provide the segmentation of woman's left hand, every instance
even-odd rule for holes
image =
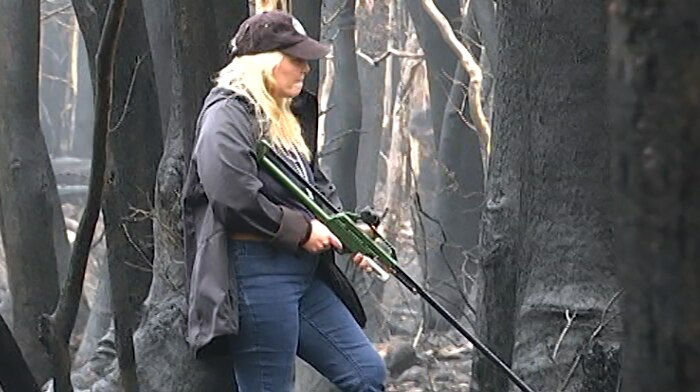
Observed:
[[[372,268],[369,262],[369,257],[361,253],[356,253],[352,258],[355,263],[361,268],[367,272],[372,272]]]

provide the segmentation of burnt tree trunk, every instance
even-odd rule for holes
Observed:
[[[486,280],[484,291],[485,324],[491,327],[483,333],[507,362],[511,349],[514,368],[537,391],[615,391],[618,383],[620,324],[617,301],[619,290],[615,276],[612,249],[613,234],[610,210],[608,128],[602,112],[606,109],[605,76],[607,61],[605,18],[603,2],[568,2],[548,4],[509,1],[498,4],[500,48],[496,72],[497,87],[508,88],[507,93],[497,94],[495,140],[504,132],[517,131],[517,145],[495,143],[495,149],[515,154],[509,194],[500,189],[489,189],[485,231],[486,258],[483,263]],[[502,233],[513,233],[510,244],[496,237],[498,227],[490,226],[488,220],[500,208],[508,207],[508,202],[517,202],[517,216],[510,222],[503,222]],[[504,385],[481,365],[480,390],[506,391]],[[495,316],[500,316],[503,326],[514,327],[498,336]],[[493,165],[498,168],[500,156],[494,150]],[[496,300],[506,304],[504,308],[495,308]],[[510,348],[500,339],[511,339]],[[500,277],[492,274],[502,268]]]
[[[335,74],[329,102],[332,108],[327,115],[325,127],[325,141],[321,153],[325,167],[329,169],[328,174],[337,187],[338,193],[345,209],[353,210],[356,206],[356,181],[355,176],[359,144],[362,114],[362,107],[356,55],[355,28],[356,23],[355,14],[355,0],[329,1],[327,6],[332,13],[337,13],[333,28],[335,35],[333,43],[333,62],[335,70]]]
[[[384,119],[385,83],[389,55],[385,55],[390,41],[390,29],[386,28],[390,25],[389,4],[379,2],[375,4],[370,12],[363,7],[358,8],[357,32],[358,48],[364,55],[364,60],[359,61],[358,68],[361,96],[361,100],[363,107],[361,125],[361,132],[357,165],[357,179],[358,207],[374,206],[375,190],[377,183],[378,169]]]
[[[111,0],[105,19],[95,60],[96,79],[94,104],[95,118],[93,130],[93,150],[87,199],[85,208],[80,221],[66,279],[62,286],[61,293],[55,308],[50,315],[43,315],[40,323],[41,339],[51,359],[54,377],[54,388],[59,392],[69,392],[73,390],[70,378],[72,363],[69,341],[76,319],[82,293],[86,269],[95,229],[99,216],[100,205],[104,187],[105,159],[112,106],[113,79],[114,61],[127,0]]]
[[[15,337],[39,385],[51,376],[51,368],[45,351],[39,340],[38,328],[40,316],[52,310],[58,297],[58,281],[52,222],[54,204],[51,198],[51,191],[55,192],[56,186],[45,142],[39,124],[38,92],[39,40],[39,0],[13,0],[0,3],[0,58],[5,59],[5,65],[0,68],[0,163],[0,194],[3,210],[0,226],[7,264],[8,281],[13,301],[13,327]]]
[[[145,17],[149,43],[156,83],[159,106],[159,110],[161,121],[161,133],[164,141],[167,136],[167,130],[170,108],[172,66],[169,60],[172,56],[172,46],[171,42],[173,35],[171,8],[167,3],[162,0],[142,0],[142,5]]]
[[[625,333],[623,381],[622,390],[644,392],[650,391],[687,392],[700,391],[700,332],[699,326],[700,306],[697,300],[700,293],[700,247],[697,240],[700,233],[700,115],[700,55],[697,48],[700,35],[700,3],[690,0],[651,3],[637,0],[617,0],[611,4],[611,116],[614,139],[613,171],[615,196],[618,269],[624,289],[624,317]]]
[[[520,245],[521,235],[519,231],[521,215],[521,179],[519,174],[520,160],[527,153],[523,141],[523,135],[528,126],[526,122],[530,113],[534,108],[534,103],[528,100],[526,86],[530,76],[527,72],[533,60],[529,55],[527,46],[519,44],[516,39],[528,40],[533,38],[534,33],[528,24],[519,25],[520,14],[525,10],[524,5],[507,5],[507,13],[500,9],[496,19],[500,55],[493,64],[494,77],[498,82],[495,86],[494,110],[497,114],[492,125],[492,151],[490,159],[480,240],[480,290],[478,312],[478,334],[487,346],[507,363],[511,363],[514,343],[515,296],[516,290],[518,261],[516,255]],[[475,392],[484,391],[503,392],[508,391],[508,380],[505,375],[482,356],[477,356],[473,368],[474,381],[471,389]]]
[[[23,355],[3,317],[0,314],[0,346],[2,349],[2,354],[0,357],[0,390],[12,391],[35,392],[39,392],[39,388],[33,376],[27,363],[24,359]]]
[[[118,46],[115,68],[114,109],[108,139],[106,181],[102,206],[105,226],[112,306],[120,371],[124,388],[128,391],[137,391],[132,337],[137,321],[137,313],[148,292],[152,278],[153,246],[153,235],[151,213],[157,164],[162,151],[161,128],[152,61],[149,51],[146,28],[141,1],[132,0],[127,7],[121,40],[127,44]],[[107,3],[92,8],[82,1],[75,0],[76,12],[85,37],[89,58],[95,58],[101,32],[94,27],[102,25],[107,11]]]

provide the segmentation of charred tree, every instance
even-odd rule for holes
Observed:
[[[167,136],[167,130],[170,108],[172,69],[171,61],[164,61],[160,59],[170,59],[172,56],[172,46],[171,42],[173,35],[171,8],[167,3],[160,0],[142,0],[142,4],[147,28],[150,50],[156,82],[160,116],[161,120],[161,133],[164,141]]]
[[[360,84],[361,100],[363,107],[361,124],[362,126],[358,153],[357,170],[357,179],[358,207],[373,206],[377,181],[378,166],[385,114],[386,76],[389,55],[390,35],[390,5],[383,2],[376,2],[370,11],[363,7],[358,7],[357,33],[359,58],[358,71]]]
[[[508,172],[490,175],[484,231],[484,326],[481,334],[507,362],[512,359],[514,368],[536,390],[583,391],[616,391],[618,381],[620,324],[617,301],[619,290],[615,275],[612,247],[613,240],[609,170],[608,125],[601,113],[607,108],[605,77],[607,58],[605,18],[603,2],[542,3],[509,1],[498,4],[500,50],[495,75],[497,82],[495,136],[493,170],[502,170],[505,162]],[[507,391],[506,385],[483,364],[477,364],[480,390]],[[512,135],[511,142],[501,139],[501,135]]]
[[[51,369],[48,358],[38,339],[39,316],[52,310],[58,297],[58,281],[52,222],[54,204],[51,198],[51,189],[55,192],[56,186],[45,142],[40,128],[38,101],[39,35],[39,0],[4,1],[0,6],[0,57],[7,61],[0,71],[0,164],[0,197],[3,209],[0,226],[7,263],[8,281],[13,301],[13,327],[16,340],[37,382],[41,384],[50,377]]]
[[[39,388],[32,374],[28,365],[24,359],[23,355],[3,317],[0,314],[0,346],[3,350],[3,354],[0,357],[0,388],[9,391],[14,390],[30,392],[39,392]]]
[[[55,389],[60,392],[73,390],[70,379],[71,359],[68,347],[68,342],[75,323],[82,291],[88,256],[91,246],[95,228],[98,218],[104,183],[106,144],[112,105],[113,77],[113,69],[118,39],[126,5],[125,0],[115,0],[110,3],[110,7],[105,21],[96,58],[96,87],[93,150],[88,196],[85,209],[80,222],[66,280],[62,288],[60,297],[52,314],[44,316],[41,321],[41,339],[51,357],[53,369]]]
[[[161,125],[152,59],[147,39],[143,39],[147,34],[141,1],[133,0],[127,5],[122,38],[127,44],[118,46],[115,64],[114,109],[108,139],[106,181],[102,206],[106,234],[107,256],[115,332],[121,379],[126,391],[137,391],[132,336],[138,320],[137,313],[148,292],[152,278],[153,246],[153,226],[151,218],[157,163],[162,152]],[[97,27],[102,25],[107,12],[107,3],[92,7],[82,0],[74,0],[76,11],[86,42],[89,58],[95,58],[99,42],[100,31]]]
[[[492,151],[485,192],[485,205],[480,237],[479,283],[478,334],[493,351],[507,363],[511,363],[514,343],[515,301],[518,263],[516,257],[520,244],[521,195],[520,160],[527,152],[523,143],[529,113],[534,110],[533,102],[528,100],[526,88],[530,75],[525,71],[532,68],[532,60],[525,45],[515,44],[513,37],[526,40],[534,38],[534,32],[527,30],[528,24],[518,25],[524,6],[508,5],[508,11],[498,14],[496,20],[500,54],[493,64],[494,78],[499,81],[495,86],[494,110],[498,112],[493,121]],[[474,381],[472,391],[486,391],[503,392],[509,390],[507,377],[483,357],[477,356],[473,368]]]
[[[697,299],[700,294],[700,248],[697,240],[700,229],[700,113],[700,53],[697,48],[700,31],[700,3],[689,0],[666,2],[647,2],[635,0],[618,0],[611,4],[611,48],[610,113],[614,138],[613,173],[614,205],[618,214],[616,228],[618,268],[624,290],[624,315],[625,335],[622,391],[652,391],[687,392],[700,391],[700,376],[697,371],[700,364],[700,331],[697,327],[700,309]]]
[[[333,62],[335,71],[333,84],[330,95],[330,104],[332,108],[327,115],[325,127],[325,140],[321,153],[324,164],[328,169],[330,177],[337,187],[339,195],[345,209],[354,210],[356,206],[356,181],[355,177],[362,116],[362,107],[356,55],[355,28],[355,0],[327,1],[327,7],[335,17],[332,28],[335,36],[333,43]]]

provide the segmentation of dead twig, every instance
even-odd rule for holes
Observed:
[[[344,0],[342,4],[340,4],[338,8],[335,10],[333,12],[328,18],[323,18],[322,16],[322,24],[327,25],[331,24],[341,13],[346,6],[347,4],[347,0]]]
[[[608,302],[601,315],[601,319],[598,325],[594,330],[587,341],[581,349],[579,353],[575,358],[570,369],[569,370],[566,377],[557,389],[558,392],[564,392],[572,378],[575,371],[582,358],[585,351],[585,347],[590,346],[595,338],[601,333],[603,329],[614,317],[607,319],[606,318],[608,312],[614,303],[619,297],[622,294],[623,290],[618,290]]]
[[[560,347],[566,335],[570,329],[577,314],[575,311],[571,314],[570,310],[566,308],[565,315],[567,322],[560,335],[554,348],[551,358],[553,362],[556,362],[556,358]]]
[[[376,67],[382,62],[386,60],[389,56],[393,56],[399,58],[417,59],[421,60],[425,57],[423,53],[417,53],[402,51],[393,48],[389,48],[389,49],[377,56],[373,58],[358,49],[356,53],[358,57],[366,61],[370,65]]]
[[[42,14],[40,21],[43,22],[67,10],[71,8],[72,4],[71,3],[67,3],[67,4],[52,11],[45,13],[47,14]]]
[[[109,131],[110,132],[116,131],[120,127],[124,120],[128,111],[130,104],[131,99],[139,68],[143,61],[146,55],[137,58],[137,61],[134,68],[128,90],[119,120],[117,122]]]

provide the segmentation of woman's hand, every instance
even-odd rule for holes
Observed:
[[[362,269],[367,272],[372,272],[372,268],[369,262],[369,257],[361,253],[356,253],[352,258],[355,263]]]
[[[318,220],[315,219],[310,222],[311,226],[311,232],[307,241],[302,246],[306,251],[313,253],[319,253],[333,248],[339,251],[342,251],[342,244],[338,238],[330,231],[330,229]]]
[[[341,251],[342,249],[342,244],[338,238],[322,223],[315,219],[310,222],[311,226],[311,232],[307,241],[301,246],[306,250],[312,253],[319,253],[328,250],[332,248]],[[361,253],[355,253],[352,258],[353,260],[359,267],[367,272],[371,272],[372,268],[369,263],[369,258]]]

